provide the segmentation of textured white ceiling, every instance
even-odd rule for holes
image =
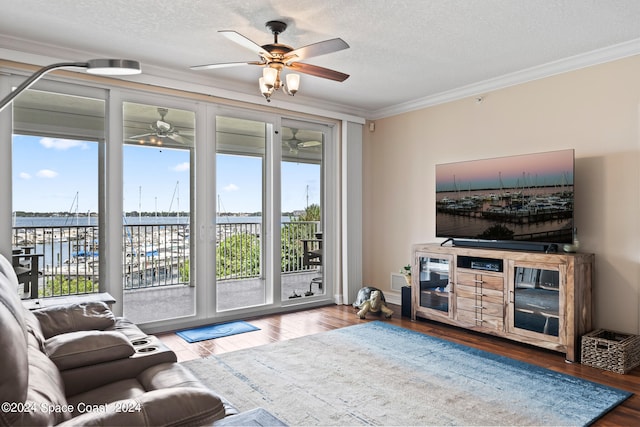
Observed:
[[[272,37],[264,27],[266,21],[276,19],[285,20],[290,26],[280,37],[280,42],[298,47],[338,36],[350,44],[350,49],[311,59],[306,62],[350,74],[350,78],[341,83],[303,75],[299,95],[288,101],[312,104],[316,99],[338,111],[353,112],[370,117],[394,111],[396,107],[500,78],[572,58],[624,45],[621,56],[640,53],[640,2],[636,0],[417,0],[260,0],[248,1],[226,0],[0,0],[0,59],[18,51],[68,60],[85,60],[91,57],[122,57],[141,60],[145,73],[258,95],[256,82],[261,70],[254,66],[191,72],[189,66],[211,63],[258,60],[253,54],[220,35],[219,30],[232,29],[261,44],[272,43]],[[274,98],[286,96],[280,92]]]

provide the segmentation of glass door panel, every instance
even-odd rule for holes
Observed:
[[[142,323],[193,315],[195,311],[195,284],[193,278],[191,260],[192,247],[191,232],[192,221],[191,216],[192,170],[194,147],[195,114],[190,111],[124,102],[123,188],[123,277],[124,294],[123,309],[126,316],[136,323]]]
[[[513,313],[513,328],[554,337],[559,337],[560,307],[560,278],[559,271],[540,268],[520,267],[514,267]]]
[[[41,298],[98,292],[100,287],[99,256],[99,220],[102,213],[100,172],[103,168],[105,104],[103,100],[30,89],[14,101],[14,131],[12,148],[13,186],[13,221],[12,246],[20,284],[19,293],[23,298]]]
[[[423,256],[419,258],[419,281],[420,291],[418,305],[422,307],[442,312],[448,313],[450,308],[450,276],[451,262],[449,258],[436,257],[430,256]]]
[[[265,246],[263,230],[266,219],[264,215],[265,187],[265,162],[267,131],[266,122],[219,116],[216,119],[216,187],[217,205],[216,228],[216,280],[217,310],[222,311],[266,304],[270,297],[267,290],[264,268],[264,250]]]
[[[281,278],[282,300],[289,300],[327,294],[323,276],[322,189],[324,132],[317,130],[307,129],[303,126],[297,127],[282,127],[281,176],[281,210],[282,214],[281,235]]]

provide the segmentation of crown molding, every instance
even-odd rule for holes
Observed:
[[[315,99],[310,99],[299,93],[292,101],[273,99],[272,106],[307,113],[356,122],[361,124],[368,120],[376,120],[487,93],[508,87],[640,54],[640,38],[555,61],[479,82],[376,110],[363,110],[336,103]],[[253,104],[264,105],[264,100],[261,96],[253,95],[250,89],[242,85],[220,87],[216,82],[204,77],[195,77],[192,73],[143,64],[143,74],[135,76],[129,80],[176,89],[187,90]],[[42,66],[65,60],[85,60],[89,58],[105,56],[98,53],[76,50],[0,35],[0,58]]]
[[[391,107],[372,111],[366,116],[370,120],[376,120],[437,105],[462,99],[509,87],[600,64],[613,61],[640,54],[640,38],[608,47],[577,55],[501,76],[436,94],[395,105]]]

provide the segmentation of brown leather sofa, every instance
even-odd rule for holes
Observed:
[[[24,308],[17,294],[17,278],[10,262],[0,254],[0,425],[27,425],[31,426],[60,425],[116,425],[120,426],[165,425],[177,426],[210,425],[215,421],[237,413],[236,409],[221,397],[198,381],[189,371],[177,363],[175,355],[156,338],[145,334],[135,325],[123,318],[116,318],[104,303],[87,303],[53,307],[31,311]]]

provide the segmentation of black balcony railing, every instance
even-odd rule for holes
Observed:
[[[14,265],[22,265],[24,269],[31,265],[37,266],[29,279],[25,276],[20,278],[24,285],[24,297],[39,298],[99,292],[100,264],[98,226],[13,227]],[[180,285],[191,285],[190,274],[190,254],[191,242],[188,224],[155,224],[151,225],[123,225],[123,289],[134,289]],[[216,275],[218,280],[233,280],[254,278],[262,275],[263,234],[261,223],[233,223],[218,223],[216,233]],[[314,268],[303,264],[303,240],[313,238],[318,230],[318,222],[283,222],[281,230],[282,238],[282,274],[301,272]],[[33,263],[34,256],[38,261]]]

